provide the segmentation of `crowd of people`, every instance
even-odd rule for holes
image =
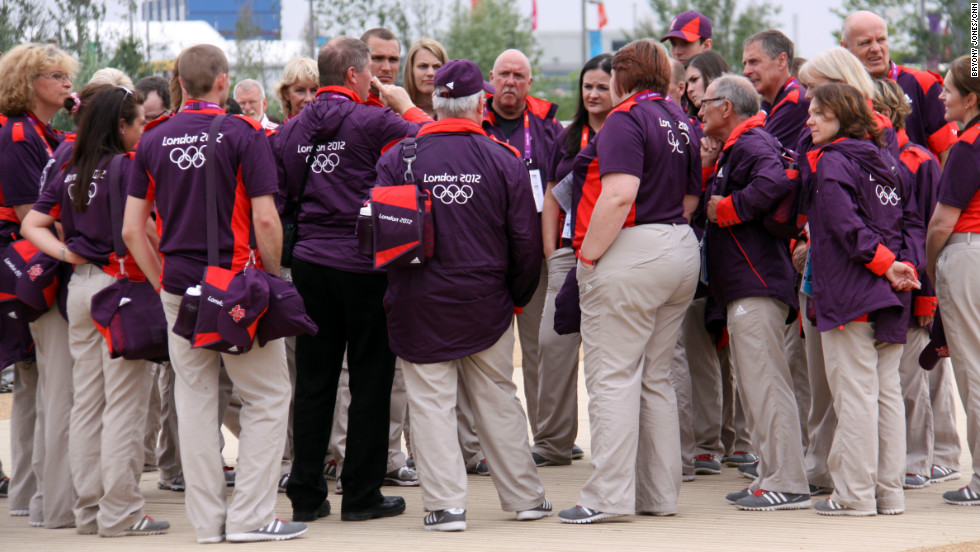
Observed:
[[[457,58],[429,37],[413,43],[403,61],[398,37],[383,28],[326,42],[315,59],[288,61],[274,93],[285,120],[271,120],[263,84],[249,78],[232,84],[226,55],[214,45],[196,45],[181,52],[170,75],[132,81],[117,69],[101,69],[83,86],[73,88],[79,62],[53,44],[22,44],[0,56],[0,245],[5,251],[0,283],[0,363],[15,369],[9,479],[0,471],[0,496],[33,526],[107,537],[164,534],[170,523],[149,516],[138,484],[143,471],[159,471],[158,488],[182,492],[198,543],[290,540],[330,513],[330,486],[340,495],[343,522],[401,515],[405,499],[382,494],[382,486],[421,486],[425,530],[465,530],[468,474],[491,476],[503,509],[528,522],[555,513],[536,468],[570,464],[586,455],[576,442],[580,352],[589,402],[592,471],[576,504],[556,514],[564,523],[587,524],[628,515],[675,516],[682,483],[733,466],[753,483],[722,498],[742,510],[812,509],[831,516],[897,515],[905,511],[905,492],[960,477],[953,380],[966,413],[972,472],[967,486],[942,494],[947,504],[980,506],[980,294],[970,275],[980,269],[980,86],[967,55],[951,61],[945,77],[890,61],[886,21],[863,10],[845,18],[840,45],[803,60],[795,57],[793,42],[777,29],[754,34],[743,42],[741,76],[712,47],[711,21],[697,11],[679,14],[661,41],[645,38],[589,60],[580,71],[574,117],[563,126],[553,103],[530,95],[533,70],[525,53],[506,49],[489,69]],[[187,299],[216,282],[221,269],[230,274],[257,268],[300,295],[315,332],[219,350],[211,346],[225,331],[182,337]],[[124,277],[156,288],[168,325],[168,360],[129,360],[113,353],[106,328],[93,321],[93,298]],[[261,316],[206,296],[244,328],[249,343]],[[415,242],[392,246],[387,221],[419,228]],[[221,425],[239,438],[237,462],[225,464]],[[62,134],[50,122],[61,109],[69,110],[77,130]],[[515,341],[520,341],[524,406],[513,381]],[[274,518],[277,490],[289,497],[292,521]],[[371,213],[394,205],[418,219]],[[21,288],[29,279],[38,289],[28,301]],[[375,233],[363,239],[365,212]]]

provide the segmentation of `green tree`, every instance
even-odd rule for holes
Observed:
[[[263,57],[264,51],[262,41],[258,40],[262,29],[255,20],[251,1],[243,4],[239,9],[235,27],[234,39],[236,52],[235,63],[232,69],[232,77],[234,82],[247,78],[264,81],[263,75],[264,63]]]
[[[52,24],[50,15],[39,0],[3,0],[0,4],[0,51],[5,52],[19,44],[27,42],[38,42],[47,38]]]
[[[517,0],[482,0],[474,10],[457,9],[451,16],[449,26],[445,33],[438,33],[437,37],[446,48],[451,58],[463,58],[471,60],[479,66],[487,78],[497,56],[505,50],[514,48],[521,51],[531,60],[532,68],[536,67],[540,52],[532,33],[529,18],[520,12]]]
[[[145,58],[145,49],[141,41],[133,36],[123,38],[117,45],[116,49],[108,65],[119,69],[131,77],[134,82],[142,78],[153,74]]]
[[[648,37],[657,39],[667,33],[673,17],[680,13],[691,10],[702,13],[712,21],[712,48],[724,57],[734,69],[741,67],[742,47],[744,40],[756,32],[769,29],[778,28],[774,16],[781,12],[781,7],[774,5],[767,0],[751,3],[739,10],[739,0],[648,0],[654,16],[639,23],[633,31],[625,34],[629,40]]]

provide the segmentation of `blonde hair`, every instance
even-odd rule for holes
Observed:
[[[416,55],[422,50],[426,50],[439,59],[442,64],[446,64],[449,60],[448,55],[444,47],[436,40],[429,38],[423,38],[414,42],[411,46],[407,55],[405,68],[405,72],[403,80],[405,89],[414,103],[419,104],[415,97],[419,94],[418,85],[415,81],[413,68]]]
[[[899,129],[905,128],[905,120],[907,116],[911,111],[911,106],[909,105],[903,90],[894,80],[882,78],[874,80],[875,93],[872,100],[874,109],[879,112],[883,113],[886,108],[890,111],[890,119],[894,128]]]
[[[102,84],[116,86],[121,86],[131,90],[134,88],[133,82],[125,73],[120,70],[113,68],[104,68],[95,72],[85,86]]]
[[[0,113],[9,116],[18,116],[35,108],[36,98],[34,83],[42,74],[56,67],[73,76],[78,72],[78,62],[66,52],[51,44],[28,43],[15,47],[0,58],[0,75],[4,75],[0,82]]]
[[[288,88],[298,82],[313,82],[315,86],[319,86],[319,73],[317,62],[312,59],[304,57],[295,57],[285,64],[282,78],[275,90],[275,95],[279,99],[284,115],[288,116],[292,114],[292,111],[288,97]]]
[[[822,78],[832,82],[849,84],[860,92],[869,100],[874,97],[874,86],[871,78],[859,60],[847,49],[840,47],[835,47],[815,55],[802,66],[799,71],[799,79],[810,86],[814,78]]]

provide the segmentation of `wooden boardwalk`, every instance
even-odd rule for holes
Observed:
[[[980,551],[980,508],[946,506],[940,494],[966,484],[966,478],[906,492],[907,512],[903,515],[866,518],[833,518],[816,515],[812,510],[761,513],[740,511],[724,502],[724,494],[745,487],[749,481],[737,475],[735,468],[724,468],[722,475],[702,476],[682,486],[678,516],[666,518],[632,516],[621,521],[585,526],[562,525],[554,517],[532,522],[516,522],[511,514],[502,512],[489,477],[469,476],[468,531],[448,534],[423,531],[420,489],[385,487],[386,494],[401,494],[409,506],[401,517],[355,523],[339,521],[340,496],[330,495],[335,513],[314,523],[303,537],[287,542],[249,544],[249,550],[274,550],[443,551],[511,550],[528,551],[629,550],[662,551],[686,550],[735,552],[800,550],[873,552],[900,551],[975,541],[971,544],[949,548],[958,552],[969,550]],[[73,529],[49,530],[29,527],[27,517],[9,518],[5,499],[0,499],[0,551],[175,550],[199,549],[184,508],[182,494],[156,489],[156,472],[144,474],[141,485],[147,500],[146,511],[153,517],[171,522],[169,535],[111,539],[77,535]],[[586,458],[566,467],[546,467],[539,470],[550,499],[558,510],[575,504],[579,489],[590,473],[587,397],[580,377],[580,429],[578,443],[586,450]],[[0,457],[9,463],[9,420],[0,420]],[[280,493],[277,505],[277,516],[287,520],[292,513],[287,499]],[[237,443],[228,435],[225,455],[234,464]],[[964,452],[960,468],[965,475],[969,469],[969,456]],[[961,437],[966,433],[962,409],[958,412]]]

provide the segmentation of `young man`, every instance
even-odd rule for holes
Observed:
[[[678,15],[672,20],[668,34],[661,38],[661,42],[669,40],[671,57],[679,61],[684,62],[696,55],[711,49],[712,45],[712,31],[710,19],[697,11],[687,11]]]

